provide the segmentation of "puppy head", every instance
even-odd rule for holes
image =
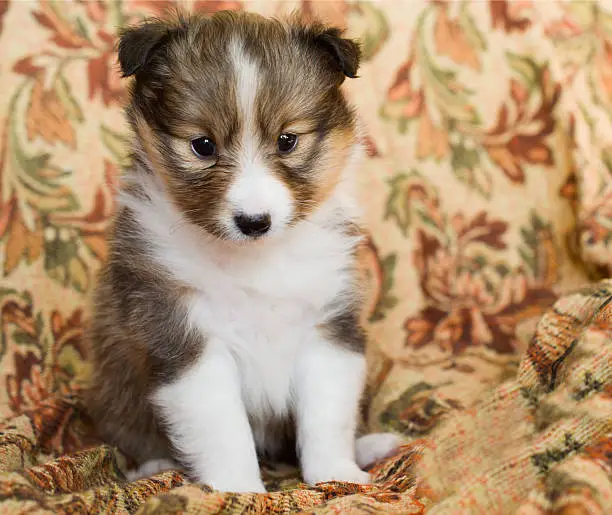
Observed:
[[[126,30],[120,39],[119,60],[124,76],[135,75],[128,115],[143,151],[154,172],[162,178],[173,201],[188,219],[217,237],[228,240],[250,240],[280,233],[311,213],[334,190],[355,139],[353,114],[339,89],[344,77],[356,77],[360,54],[357,44],[343,37],[338,29],[295,21],[285,23],[246,13],[220,12],[210,17],[181,18],[172,22],[154,20]]]

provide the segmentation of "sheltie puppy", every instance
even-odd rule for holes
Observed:
[[[360,54],[358,44],[342,37],[341,30],[310,22],[269,20],[256,14],[221,12],[212,15],[148,21],[122,31],[118,54],[123,75],[132,78],[127,116],[133,131],[133,163],[118,194],[119,208],[109,233],[109,255],[96,288],[91,333],[95,376],[86,400],[101,436],[141,464],[127,476],[135,478],[179,465],[195,480],[224,491],[265,492],[258,459],[297,458],[305,481],[311,484],[333,480],[367,483],[370,476],[360,468],[391,452],[399,442],[391,433],[356,438],[358,408],[365,381],[365,335],[360,323],[363,287],[358,275],[356,253],[360,238],[357,211],[349,183],[360,151],[354,114],[339,88],[346,77],[356,77]]]

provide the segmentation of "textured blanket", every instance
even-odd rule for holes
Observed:
[[[612,281],[612,182],[612,2],[501,0],[456,1],[240,0],[0,0],[0,513],[466,513],[540,515],[612,514]],[[360,78],[345,82],[347,95],[358,107],[368,156],[356,175],[368,233],[362,254],[372,291],[367,314],[369,375],[362,420],[369,430],[395,431],[406,439],[396,454],[373,466],[371,486],[329,483],[307,488],[297,471],[265,463],[266,495],[219,494],[205,485],[189,484],[178,470],[133,482],[125,480],[126,456],[97,439],[80,396],[90,374],[85,335],[92,285],[105,254],[104,233],[115,206],[113,196],[121,168],[130,164],[127,129],[121,111],[127,83],[119,78],[114,49],[118,27],[179,6],[187,10],[246,9],[273,16],[297,9],[345,28],[364,45]]]
[[[562,298],[540,321],[535,335],[521,363],[517,377],[501,385],[477,405],[448,419],[426,439],[409,442],[390,458],[372,468],[373,484],[366,486],[331,483],[309,488],[303,484],[294,470],[265,469],[269,494],[220,494],[206,486],[187,482],[180,472],[170,471],[130,483],[124,477],[125,460],[118,452],[101,443],[88,441],[87,419],[77,395],[51,397],[35,408],[0,423],[0,510],[7,513],[183,513],[425,513],[484,513],[568,514],[612,513],[612,281],[606,281]]]

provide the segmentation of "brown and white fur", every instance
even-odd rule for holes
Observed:
[[[134,75],[127,114],[134,132],[134,163],[119,194],[120,206],[110,233],[108,261],[99,277],[91,332],[95,377],[87,402],[101,436],[127,453],[142,467],[129,475],[136,478],[179,463],[195,479],[220,490],[264,492],[257,457],[278,458],[296,450],[305,481],[312,484],[332,480],[366,483],[370,477],[362,468],[394,449],[398,442],[392,434],[370,435],[356,441],[357,409],[365,382],[364,334],[360,325],[361,291],[356,268],[357,214],[349,180],[359,153],[354,116],[339,88],[345,77],[356,76],[360,48],[336,30],[318,24],[270,20],[253,14],[222,12],[209,17],[179,17],[174,21],[151,20],[123,32],[118,57],[125,77]],[[280,134],[298,135],[293,151],[281,151]],[[203,158],[194,153],[191,142],[198,138],[209,138]]]

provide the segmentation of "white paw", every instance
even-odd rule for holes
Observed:
[[[204,483],[209,485],[215,490],[223,492],[240,493],[267,493],[264,485],[260,478],[252,478],[252,479],[236,477],[229,477],[227,478],[218,478],[214,480],[202,481]]]
[[[160,459],[153,459],[145,462],[135,469],[129,470],[125,474],[127,479],[130,481],[135,481],[142,478],[150,477],[163,471],[171,469],[179,469],[178,465],[174,462],[170,460]]]
[[[339,462],[321,463],[312,468],[303,470],[303,474],[305,482],[311,485],[324,482],[335,481],[363,484],[368,484],[370,481],[370,475],[359,468],[356,463],[349,461],[343,461]]]
[[[402,442],[398,436],[392,433],[373,433],[359,438],[356,442],[356,461],[360,468],[365,468],[388,456],[400,446]]]

